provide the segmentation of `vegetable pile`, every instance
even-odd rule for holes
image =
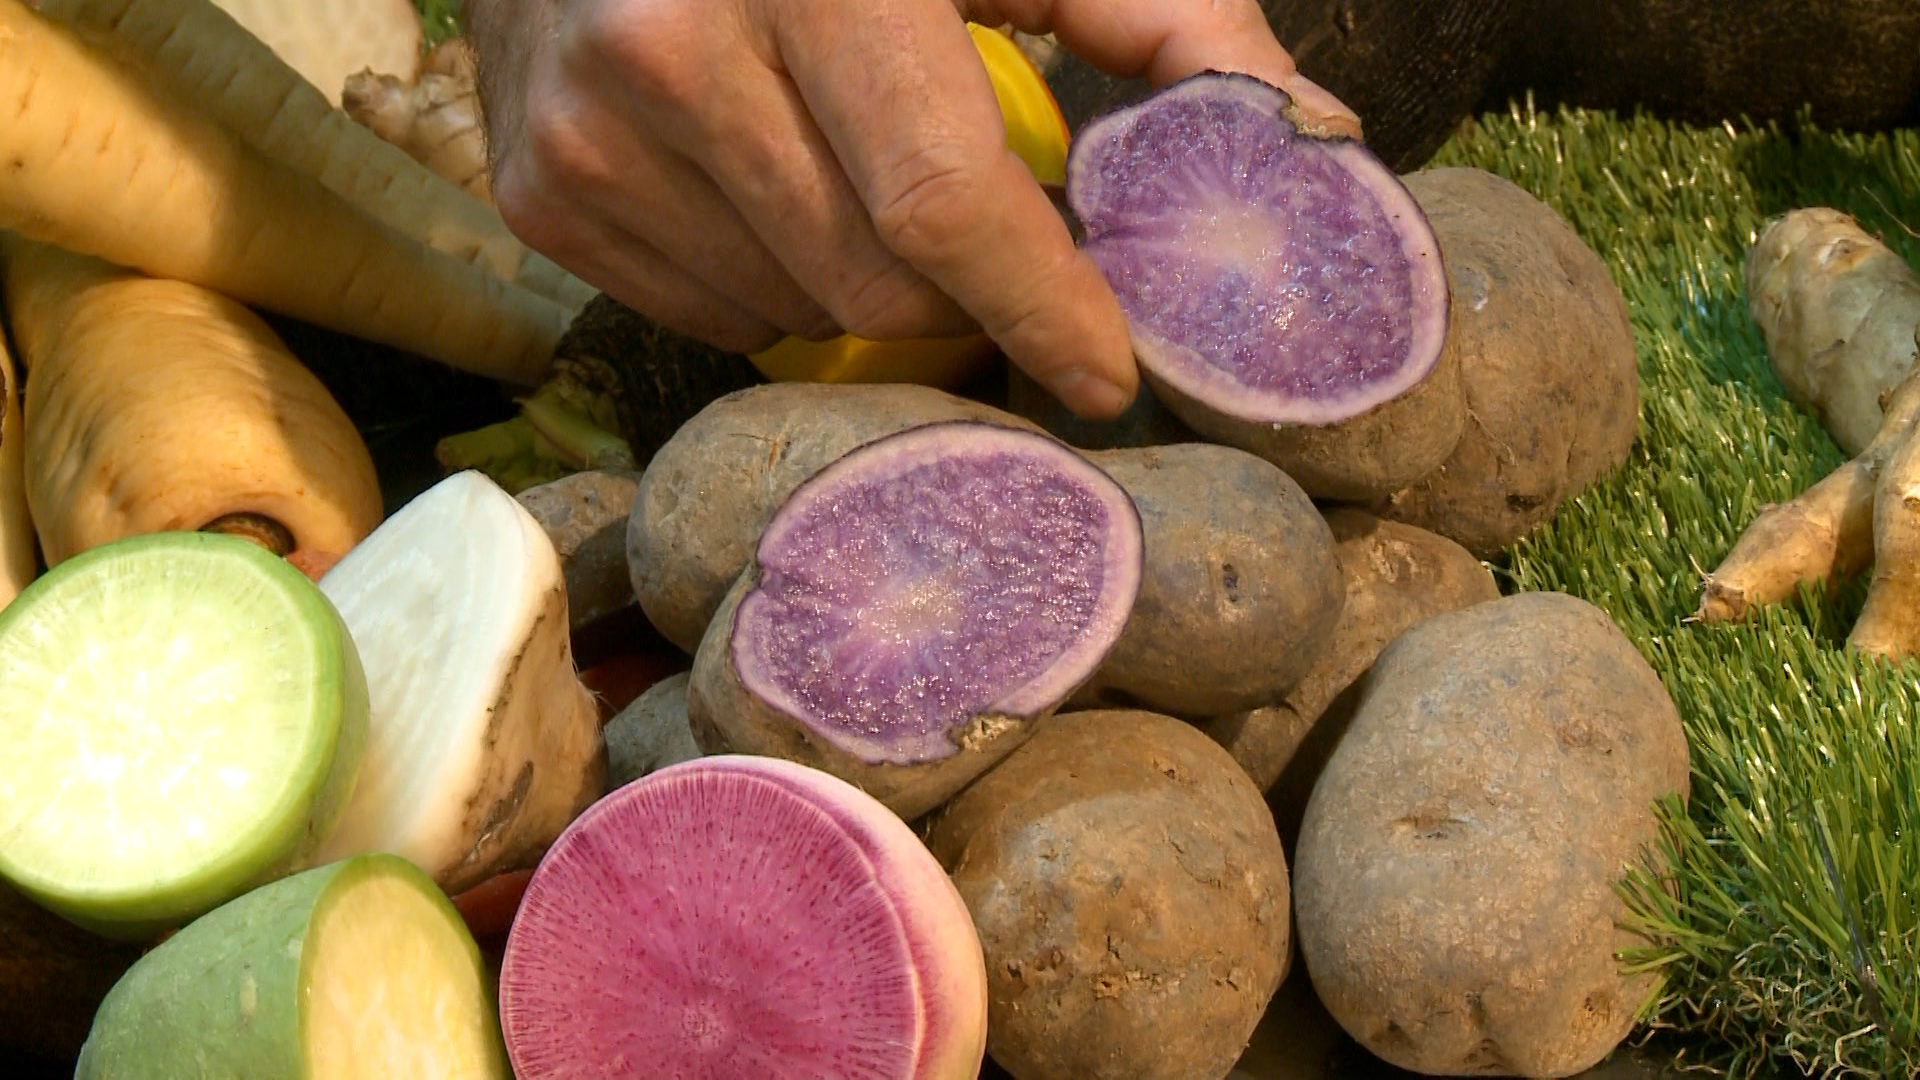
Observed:
[[[22,107],[18,168],[0,178],[0,278],[9,333],[0,404],[0,786],[0,1044],[77,1063],[79,1077],[719,1075],[1225,1079],[1262,1026],[1287,1038],[1289,979],[1374,1058],[1428,1074],[1573,1075],[1614,1053],[1669,983],[1622,956],[1671,946],[1647,899],[1684,903],[1700,857],[1675,836],[1700,798],[1689,711],[1626,621],[1570,584],[1504,596],[1487,560],[1539,549],[1630,467],[1642,404],[1634,323],[1616,274],[1557,208],[1495,173],[1460,164],[1397,177],[1365,147],[1303,125],[1283,92],[1245,76],[1205,73],[1100,117],[1074,135],[1066,197],[1130,322],[1147,389],[1120,423],[1068,419],[1004,364],[969,386],[768,382],[751,361],[676,338],[518,246],[488,203],[461,46],[412,39],[390,72],[300,50],[208,0],[0,0],[0,99]],[[1834,214],[1755,247],[1755,314],[1788,387],[1857,445],[1835,535],[1739,615],[1876,564],[1868,609],[1900,613],[1913,357],[1869,352],[1906,308],[1847,323],[1834,298],[1893,296],[1898,258]],[[503,386],[517,416],[440,442],[433,482],[385,492],[364,434],[261,312],[395,347]],[[46,131],[61,110],[126,166],[109,191]],[[98,87],[100,105],[29,92],[39,79]],[[1864,282],[1803,280],[1857,252]],[[185,193],[231,213],[165,213]],[[1834,318],[1853,353],[1828,355]]]

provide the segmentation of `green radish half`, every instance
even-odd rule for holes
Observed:
[[[311,869],[254,890],[195,921],[134,964],[103,1001],[78,1062],[75,1080],[180,1080],[185,1077],[275,1080],[503,1080],[509,1075],[495,1012],[492,985],[475,942],[445,896],[424,873],[397,855],[368,855]]]
[[[138,940],[191,920],[259,883],[295,870],[334,821],[354,783],[366,738],[369,699],[358,653],[339,614],[316,585],[289,564],[244,539],[216,534],[173,532],[137,536],[91,549],[54,567],[0,613],[0,810],[0,874],[38,903],[103,936]]]

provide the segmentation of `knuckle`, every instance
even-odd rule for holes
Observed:
[[[880,186],[872,214],[874,225],[883,244],[910,263],[943,257],[963,237],[971,210],[980,203],[979,175],[955,147],[928,145],[894,171],[894,176]]]
[[[708,84],[708,71],[698,39],[702,25],[685,17],[694,5],[603,1],[582,6],[571,35],[579,71],[616,72],[624,88],[657,107],[683,109],[699,102]]]
[[[535,250],[547,251],[559,243],[558,229],[545,207],[541,189],[531,175],[533,171],[521,155],[513,155],[503,159],[494,170],[491,182],[491,190],[496,209],[509,231]]]
[[[937,302],[930,285],[902,263],[895,262],[878,271],[846,282],[826,302],[827,310],[848,333],[872,340],[918,336],[925,329]]]
[[[562,185],[585,185],[603,183],[608,172],[606,158],[599,144],[579,121],[577,112],[555,94],[542,101],[530,103],[522,133],[522,145],[542,176],[549,176]]]

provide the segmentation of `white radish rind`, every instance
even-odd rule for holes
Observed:
[[[501,871],[532,864],[557,834],[604,790],[605,758],[597,705],[574,671],[562,566],[547,533],[522,505],[481,473],[468,471],[446,478],[402,507],[322,577],[321,586],[339,608],[365,660],[372,705],[369,747],[359,783],[339,824],[320,849],[323,860],[382,850],[403,855],[424,869],[449,893],[457,893]]]
[[[1107,276],[1128,316],[1142,369],[1184,422],[1197,410],[1254,425],[1332,425],[1358,416],[1410,391],[1436,367],[1447,334],[1448,290],[1437,239],[1416,202],[1390,169],[1359,142],[1315,136],[1297,126],[1292,101],[1284,92],[1251,76],[1207,71],[1090,122],[1074,139],[1068,163],[1068,202],[1085,229],[1083,248]]]
[[[1138,509],[1123,487],[1086,458],[1048,436],[988,423],[957,421],[929,424],[870,442],[824,468],[796,489],[767,522],[751,566],[736,583],[696,653],[689,698],[689,721],[703,750],[784,757],[849,780],[908,819],[929,810],[1017,746],[1035,720],[1054,711],[1090,679],[1119,639],[1141,588],[1144,534]]]
[[[507,1080],[508,1074],[486,971],[476,943],[450,902],[416,867],[394,856],[370,855],[308,870],[247,893],[190,924],[135,963],[103,1001],[76,1066],[76,1080],[272,1079],[277,1080]]]
[[[247,540],[218,534],[162,531],[104,544],[65,561],[27,587],[0,615],[0,831],[0,875],[44,907],[107,938],[141,941],[198,916],[255,886],[307,864],[316,840],[336,820],[361,764],[368,723],[368,692],[355,643],[327,598],[300,571]]]
[[[874,799],[834,777],[779,759],[726,755],[677,764],[619,789],[585,812],[556,842],[531,878],[506,946],[500,981],[500,1015],[512,1063],[519,1080],[556,1080],[611,1075],[861,1080],[972,1080],[984,1060],[987,988],[984,960],[969,912],[949,879],[912,831]]]

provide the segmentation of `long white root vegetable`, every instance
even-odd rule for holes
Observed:
[[[26,369],[25,488],[48,565],[127,536],[169,530],[236,531],[283,556],[338,558],[380,523],[384,506],[373,462],[359,432],[326,388],[253,311],[222,295],[188,283],[156,279],[52,247],[0,234],[0,275],[9,317]]]
[[[548,298],[572,315],[593,296],[596,290],[530,249],[511,233],[492,206],[473,199],[398,148],[353,121],[268,47],[210,0],[41,0],[40,10],[49,17],[72,26],[190,106],[231,129],[260,152],[319,182],[377,219],[434,248],[484,267],[503,279]]]
[[[34,13],[19,0],[0,2],[0,172],[0,228],[162,278],[197,284],[251,304],[405,350],[475,373],[531,386],[544,377],[567,318],[559,305],[373,220],[312,178],[268,157],[202,113],[155,89],[69,28]]]
[[[29,513],[25,477],[25,434],[22,417],[21,381],[8,349],[4,334],[0,334],[0,608],[4,608],[35,577],[37,566],[34,529]]]
[[[340,103],[343,87],[351,74],[366,68],[409,79],[418,68],[423,37],[422,18],[412,0],[217,0],[217,5],[268,46],[336,105]]]

